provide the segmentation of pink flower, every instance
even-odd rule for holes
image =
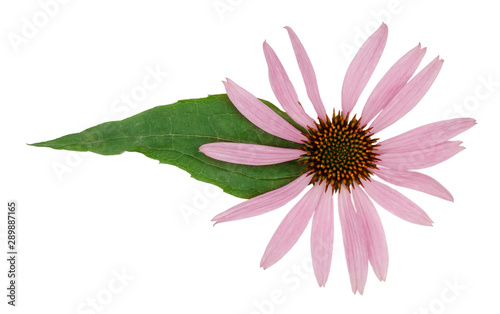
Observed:
[[[249,165],[266,165],[295,160],[306,165],[304,173],[289,184],[241,203],[214,217],[216,223],[231,221],[259,215],[281,207],[296,197],[310,184],[310,189],[287,214],[272,237],[261,260],[261,267],[266,269],[282,258],[294,245],[312,218],[311,246],[313,267],[319,285],[324,286],[329,275],[333,248],[333,193],[338,194],[339,215],[352,291],[363,293],[366,281],[369,262],[379,280],[385,280],[388,267],[388,251],[383,227],[372,200],[393,214],[411,223],[430,226],[434,223],[421,208],[398,191],[379,181],[375,176],[389,183],[427,193],[453,202],[451,193],[434,179],[416,171],[443,162],[464,149],[459,141],[448,140],[475,125],[475,119],[460,118],[431,123],[379,142],[375,134],[396,122],[416,106],[429,89],[441,69],[443,61],[437,57],[418,73],[413,75],[424,56],[426,49],[418,45],[403,56],[392,66],[372,91],[359,118],[350,114],[379,61],[387,39],[388,27],[383,23],[380,28],[367,39],[352,61],[345,76],[342,91],[342,110],[329,117],[321,100],[314,70],[306,51],[291,28],[286,27],[304,80],[308,96],[318,116],[317,121],[307,115],[298,99],[297,94],[276,54],[265,41],[263,47],[269,70],[270,84],[278,101],[293,120],[304,128],[302,132],[283,119],[254,96],[229,79],[224,83],[228,96],[239,111],[251,122],[268,133],[297,143],[297,149],[224,142],[205,144],[199,150],[212,158],[228,162]]]

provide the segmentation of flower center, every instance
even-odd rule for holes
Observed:
[[[300,157],[301,163],[306,163],[307,166],[304,171],[312,175],[311,184],[326,181],[327,185],[331,185],[334,192],[340,190],[343,185],[350,191],[350,187],[355,182],[362,185],[362,179],[368,179],[372,174],[372,169],[376,169],[376,162],[379,160],[376,152],[378,144],[375,144],[378,139],[372,139],[369,133],[370,128],[366,129],[366,125],[360,126],[360,120],[354,116],[350,121],[348,113],[345,118],[339,110],[339,113],[332,118],[326,117],[325,121],[319,119],[319,123],[315,122],[316,128],[308,127],[308,132],[303,134],[309,139],[303,143],[306,145],[300,148],[306,152]]]

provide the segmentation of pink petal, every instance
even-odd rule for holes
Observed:
[[[265,41],[263,45],[264,52],[268,66],[270,83],[273,91],[276,97],[282,106],[294,121],[306,128],[314,125],[314,120],[308,116],[299,102],[297,94],[282,64],[272,48]]]
[[[437,181],[431,177],[418,172],[402,170],[397,170],[386,168],[382,168],[374,171],[375,174],[387,182],[400,186],[412,189],[426,193],[449,201],[453,201],[453,197],[447,189]]]
[[[333,202],[331,185],[329,186],[327,191],[321,195],[318,206],[313,216],[311,240],[312,264],[317,281],[320,287],[325,285],[329,275],[332,257],[333,247]]]
[[[390,138],[379,143],[380,145],[378,152],[381,153],[391,153],[415,150],[415,147],[424,148],[436,145],[448,140],[470,128],[476,124],[475,120],[471,118],[457,118],[428,124],[411,130],[394,137]]]
[[[322,194],[325,194],[324,187],[315,184],[294,207],[290,211],[285,217],[277,229],[270,241],[261,260],[260,266],[265,269],[271,266],[283,257],[293,246],[297,241],[303,232],[317,207]]]
[[[380,114],[375,119],[371,125],[372,129],[371,132],[376,133],[391,125],[402,117],[417,105],[417,104],[427,92],[436,78],[441,68],[444,61],[437,57],[422,70],[399,91]]]
[[[199,149],[199,151],[212,158],[227,162],[248,165],[266,165],[275,164],[298,159],[305,152],[297,149],[284,148],[261,145],[240,143],[219,142],[202,145]]]
[[[245,201],[215,216],[212,220],[218,223],[242,219],[260,215],[283,206],[296,197],[303,191],[310,182],[310,178],[307,177],[307,174],[304,174],[291,182],[277,189],[260,195]]]
[[[430,167],[440,163],[450,158],[465,148],[461,146],[462,142],[460,141],[448,141],[429,147],[421,149],[416,148],[416,150],[392,153],[381,153],[378,157],[380,160],[377,164],[388,168],[401,170],[420,169]]]
[[[327,115],[319,93],[317,81],[314,69],[310,60],[302,44],[297,36],[293,30],[289,27],[284,27],[288,32],[295,54],[306,88],[308,96],[310,100],[313,105],[318,116],[319,117],[324,120]]]
[[[231,101],[240,112],[242,114],[255,125],[265,131],[271,134],[282,138],[299,143],[308,139],[298,130],[250,93],[242,88],[231,80],[227,78],[227,82],[223,82],[225,86],[227,94]]]
[[[432,221],[428,215],[417,205],[400,193],[390,187],[371,178],[371,181],[364,181],[363,184],[365,190],[372,199],[388,211],[397,216],[409,222],[422,225],[432,226]]]
[[[383,23],[382,24],[379,29],[369,37],[359,50],[352,61],[345,75],[342,90],[342,110],[344,114],[351,112],[372,74],[380,58],[386,43],[388,32],[387,24]]]
[[[387,244],[384,230],[378,214],[372,202],[359,186],[352,190],[353,198],[356,210],[364,227],[367,243],[368,257],[374,271],[379,280],[385,281],[387,273],[389,260]]]
[[[426,50],[425,48],[422,49],[420,44],[401,57],[391,68],[390,68],[371,93],[364,107],[361,115],[364,123],[369,123],[380,111],[386,107],[389,102],[401,89],[408,81],[414,73],[425,54]]]
[[[350,275],[351,287],[354,294],[358,290],[362,295],[367,277],[368,259],[366,237],[362,222],[355,210],[349,192],[345,188],[340,190],[339,195],[339,214],[343,238],[344,247],[348,270]]]

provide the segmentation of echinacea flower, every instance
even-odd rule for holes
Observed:
[[[392,125],[416,106],[429,89],[444,63],[438,56],[413,77],[427,49],[418,45],[403,56],[388,70],[369,96],[359,118],[350,114],[381,57],[387,39],[388,29],[384,23],[380,28],[366,40],[350,64],[344,79],[341,98],[342,109],[329,116],[321,100],[314,70],[306,51],[291,28],[286,27],[304,80],[308,96],[317,114],[317,121],[306,114],[282,64],[270,46],[265,41],[263,47],[269,70],[270,85],[278,101],[292,119],[305,129],[298,130],[250,93],[229,79],[224,84],[229,98],[239,111],[256,126],[271,134],[298,144],[296,149],[227,142],[211,143],[201,146],[200,151],[210,157],[227,162],[249,165],[268,165],[294,160],[305,165],[304,173],[289,184],[241,203],[215,216],[213,220],[218,223],[256,216],[281,207],[296,197],[310,184],[310,189],[287,214],[272,237],[261,260],[261,267],[266,269],[282,258],[294,245],[312,218],[311,248],[313,268],[319,285],[324,287],[329,274],[333,248],[333,193],[338,195],[338,208],[345,252],[352,290],[363,293],[369,262],[380,281],[385,280],[388,267],[388,251],[383,227],[372,200],[393,214],[411,223],[430,226],[434,223],[421,208],[398,191],[374,178],[375,176],[389,183],[427,193],[449,201],[454,200],[449,191],[430,176],[414,171],[441,163],[464,149],[459,141],[449,140],[476,124],[474,119],[460,118],[431,123],[382,141],[375,137],[376,133]]]

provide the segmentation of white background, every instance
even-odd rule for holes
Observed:
[[[0,7],[1,34],[0,51],[2,161],[1,182],[1,220],[0,313],[305,313],[498,313],[499,271],[498,139],[497,134],[500,93],[500,20],[493,0],[468,2],[419,0],[333,1],[238,0],[172,1],[67,1],[50,7],[51,17],[41,7],[51,1],[3,1]],[[291,252],[269,270],[259,269],[259,262],[269,239],[292,204],[265,215],[212,227],[211,217],[241,201],[207,184],[196,181],[185,172],[134,153],[111,156],[71,153],[25,145],[80,131],[104,121],[119,120],[155,106],[224,92],[221,81],[227,76],[259,97],[276,102],[268,82],[262,44],[266,39],[282,60],[307,110],[312,113],[286,31],[281,27],[289,25],[298,33],[316,69],[321,95],[329,111],[338,108],[343,77],[352,56],[346,49],[357,49],[363,37],[379,25],[381,19],[389,25],[389,37],[383,56],[356,109],[360,110],[370,91],[393,62],[419,42],[428,48],[422,67],[439,54],[446,62],[432,89],[409,115],[379,135],[385,138],[416,126],[452,117],[474,117],[479,123],[460,137],[467,149],[443,164],[423,171],[441,181],[456,197],[453,203],[405,189],[399,189],[426,210],[435,223],[433,227],[411,225],[380,209],[389,247],[390,264],[387,282],[379,282],[370,269],[364,296],[351,294],[337,214],[335,224],[335,246],[332,269],[326,288],[319,288],[310,269],[309,227]],[[18,200],[19,262],[18,308],[6,306],[7,273],[5,235],[7,200]],[[156,68],[162,72],[155,87],[140,95],[143,80]],[[141,98],[135,105],[122,102],[123,97]],[[35,18],[38,25],[26,30]],[[484,85],[489,78],[496,86]]]

